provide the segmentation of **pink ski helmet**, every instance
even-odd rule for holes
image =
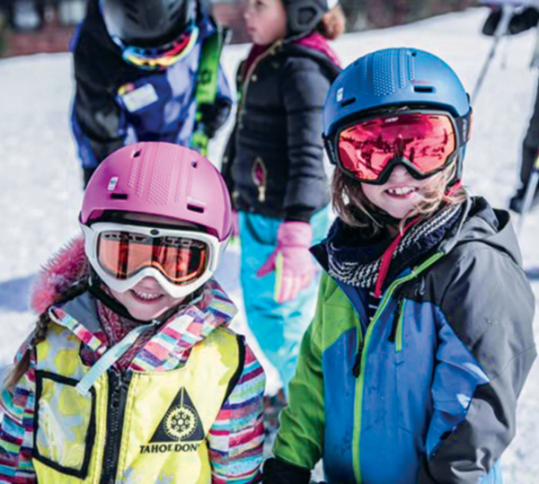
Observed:
[[[120,292],[128,290],[146,276],[154,277],[169,294],[175,297],[182,297],[194,291],[212,276],[225,249],[232,230],[230,196],[221,174],[204,156],[192,150],[173,144],[161,142],[142,142],[119,149],[110,155],[101,163],[92,176],[86,190],[80,215],[80,221],[85,238],[85,251],[91,265],[99,277],[110,287]],[[182,233],[204,244],[209,253],[193,280],[171,279],[168,271],[150,266],[137,268],[129,274],[113,275],[101,258],[100,237],[112,230],[134,230],[150,237],[173,236],[182,237]],[[202,228],[207,233],[192,233],[189,228],[176,230],[154,229],[136,227],[137,223],[129,222],[116,224],[106,223],[105,212],[137,214],[169,218]]]
[[[195,151],[174,144],[162,142],[142,142],[119,149],[111,154],[101,163],[92,176],[86,190],[79,221],[86,226],[94,219],[98,219],[105,211],[128,212],[167,217],[199,225],[203,227],[221,242],[229,238],[232,229],[230,197],[222,176],[209,160]]]

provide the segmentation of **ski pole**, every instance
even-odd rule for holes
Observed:
[[[525,216],[529,210],[531,206],[536,190],[537,186],[539,182],[539,152],[538,154],[533,167],[529,178],[523,202],[521,213],[518,224],[517,230],[517,234],[521,233],[523,228]]]
[[[515,6],[511,4],[502,4],[502,14],[501,19],[496,29],[492,46],[486,60],[483,65],[482,69],[474,87],[471,98],[472,104],[476,101],[477,97],[492,61],[494,59],[497,47],[500,40],[503,36],[507,34],[509,23],[515,9]]]

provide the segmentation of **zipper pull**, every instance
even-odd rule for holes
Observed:
[[[353,374],[355,378],[358,378],[360,374],[361,366],[362,352],[363,346],[361,346],[358,351],[356,355],[354,364],[353,369]]]
[[[262,203],[264,203],[266,199],[266,187],[264,186],[259,186],[258,189],[258,201]]]
[[[390,334],[388,338],[388,342],[395,343],[397,330],[402,313],[404,304],[404,297],[399,297],[397,301],[397,306],[393,318],[392,326]]]

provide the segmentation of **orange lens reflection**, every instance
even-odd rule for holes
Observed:
[[[112,277],[123,280],[133,276],[141,270],[147,267],[155,267],[172,282],[179,285],[187,283],[197,278],[205,272],[207,264],[209,248],[204,242],[192,239],[176,237],[150,237],[140,234],[125,232],[105,232],[99,235],[97,250],[99,265]]]

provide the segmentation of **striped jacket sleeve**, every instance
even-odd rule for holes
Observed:
[[[243,368],[235,386],[222,407],[213,426],[210,430],[208,437],[209,452],[212,468],[212,484],[221,484],[228,483],[243,484],[259,482],[260,476],[260,468],[263,456],[264,431],[263,420],[263,398],[265,387],[265,374],[260,364],[248,346],[245,344],[245,355]]]
[[[37,482],[31,458],[34,438],[33,424],[34,420],[35,396],[35,357],[31,357],[29,370],[24,374],[13,390],[2,389],[0,395],[0,414],[3,414],[0,426],[0,484],[28,484]]]

